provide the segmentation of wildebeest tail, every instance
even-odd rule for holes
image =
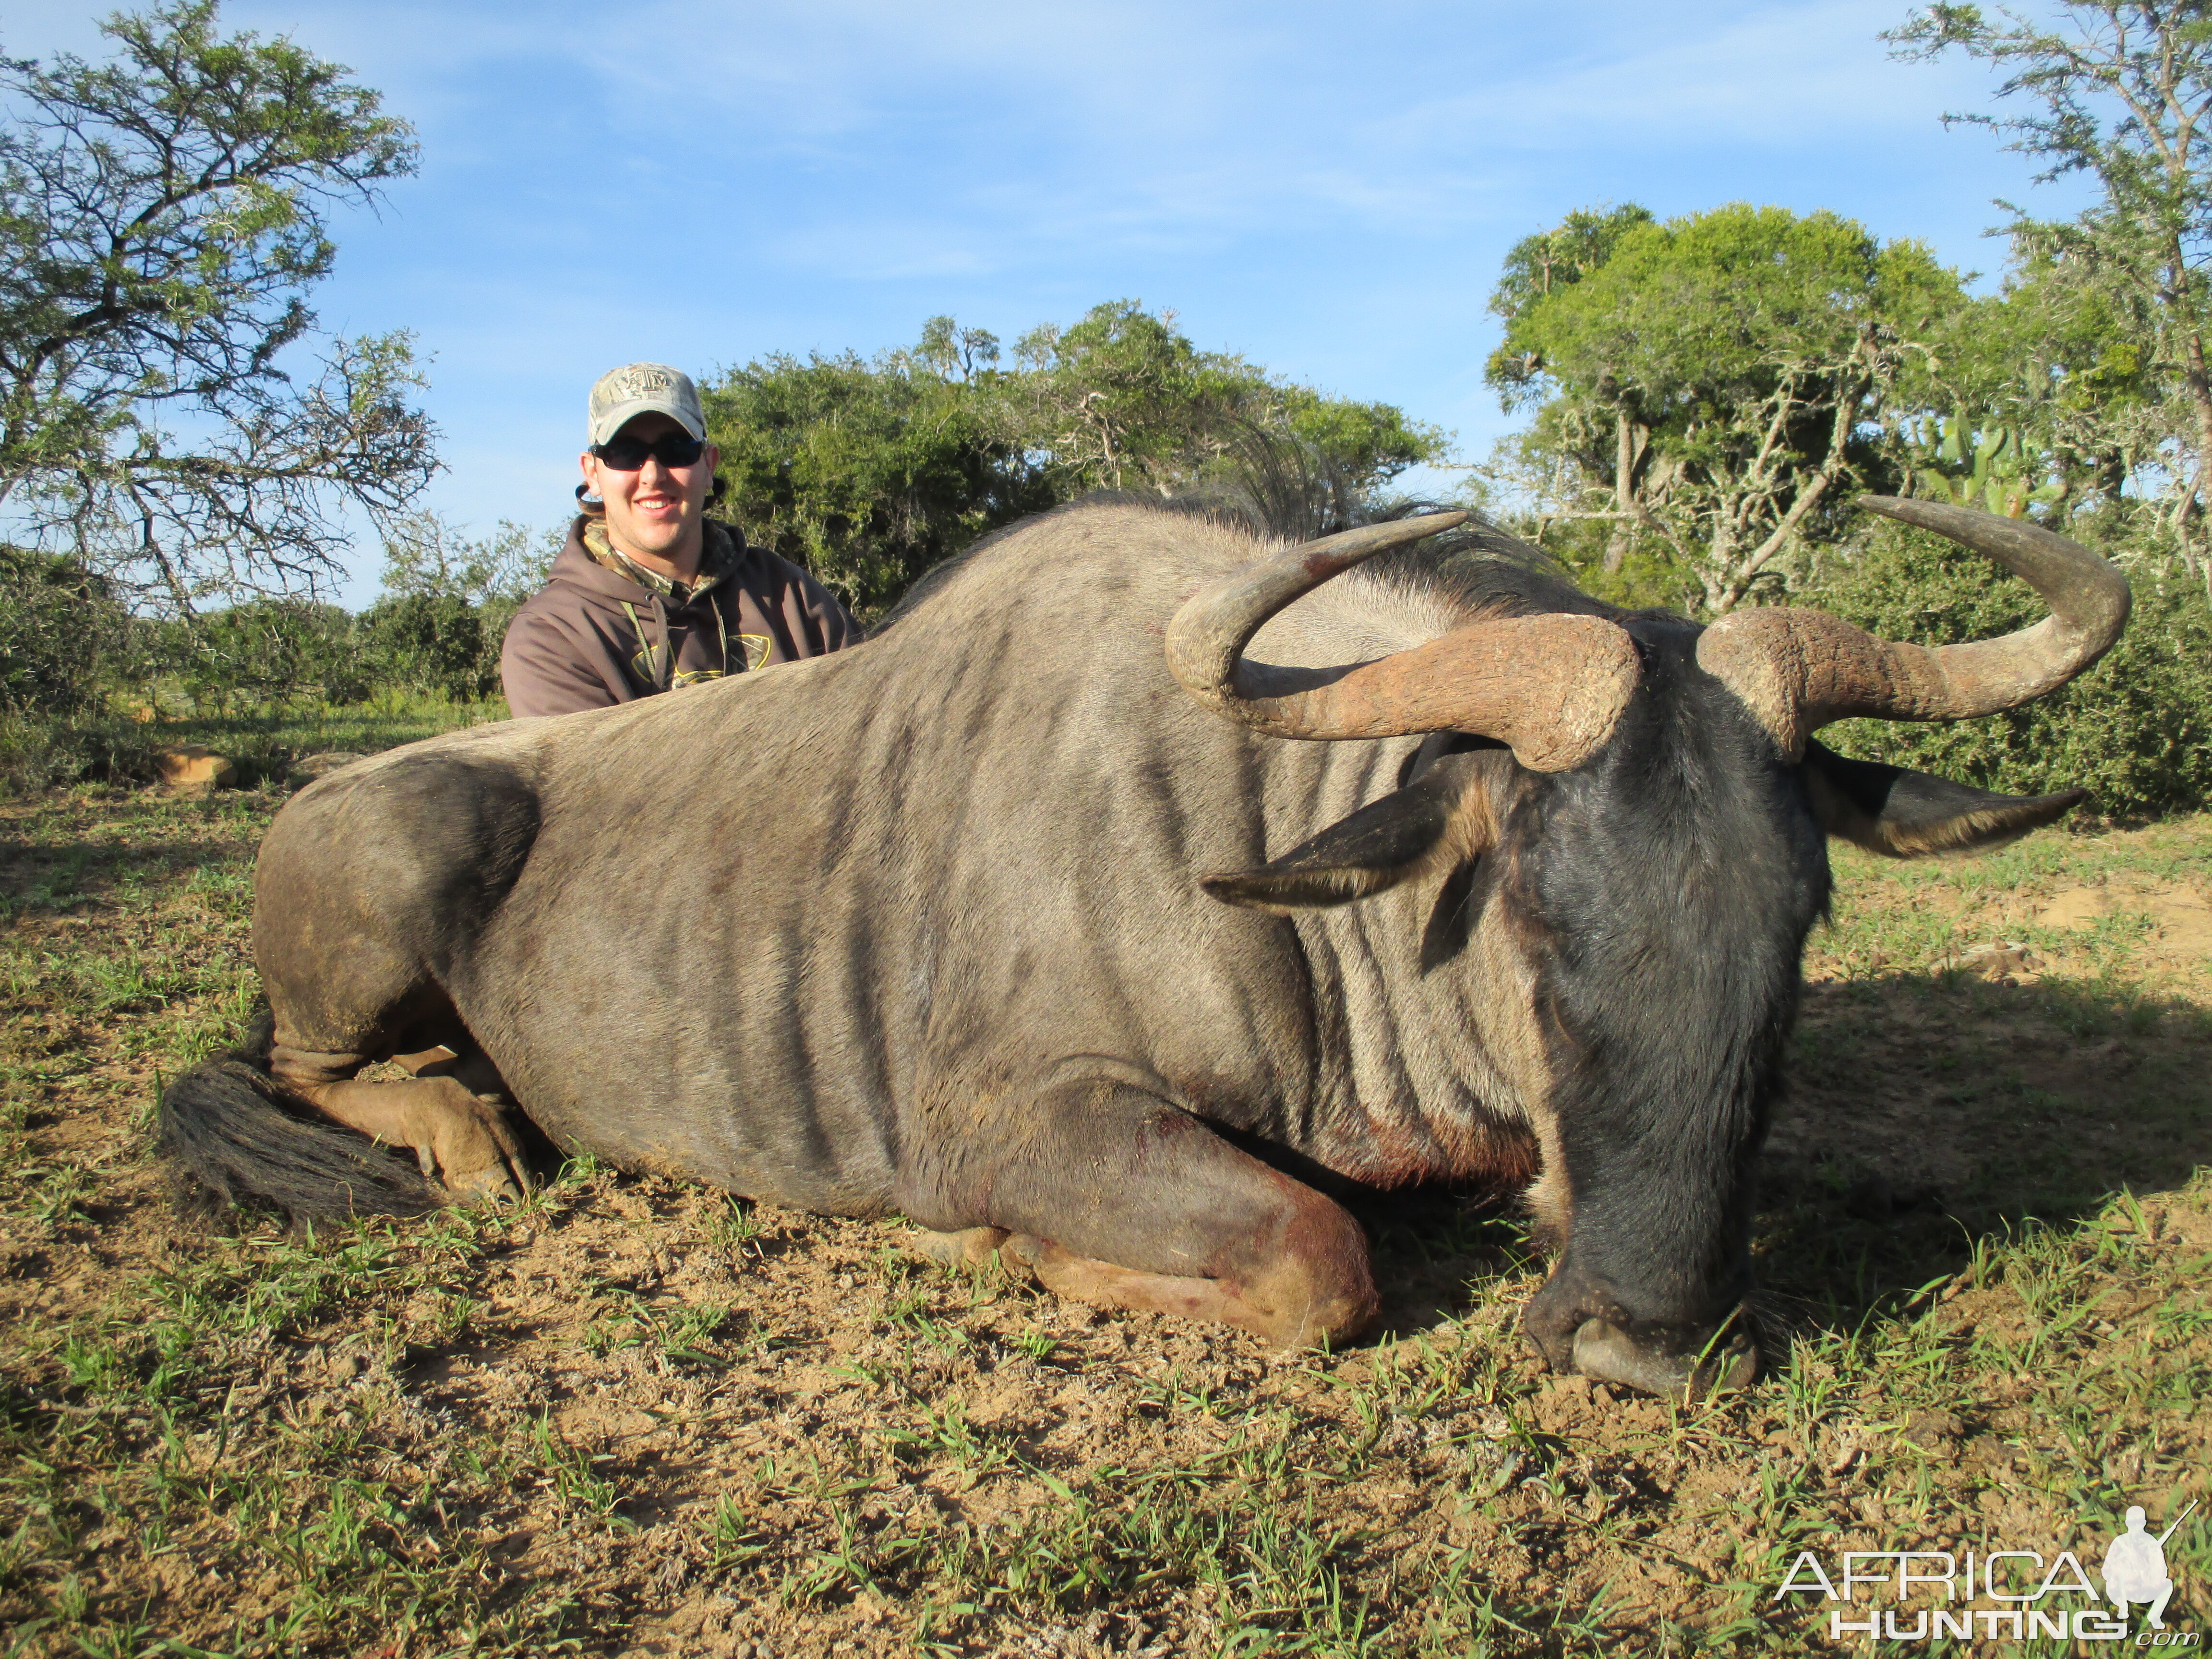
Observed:
[[[416,1215],[439,1206],[441,1196],[406,1158],[322,1116],[288,1093],[267,1070],[273,1038],[273,1016],[264,1008],[238,1047],[179,1076],[164,1090],[159,1104],[157,1146],[180,1177],[180,1198],[189,1206],[207,1206],[212,1200],[280,1210],[295,1219],[327,1219],[368,1214]]]

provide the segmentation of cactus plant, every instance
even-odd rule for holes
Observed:
[[[2058,501],[2065,493],[2063,483],[2037,482],[2045,473],[2047,451],[2019,428],[1999,422],[1979,426],[1961,412],[1948,418],[1934,416],[1936,441],[1930,453],[1933,464],[1914,469],[1924,487],[1964,506],[1977,507],[2012,518],[2022,517],[2030,505]]]

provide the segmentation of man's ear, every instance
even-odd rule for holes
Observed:
[[[1494,828],[1473,754],[1445,756],[1413,783],[1358,810],[1285,855],[1256,869],[1206,877],[1200,884],[1211,896],[1229,903],[1286,916],[1301,908],[1326,908],[1361,899],[1476,858],[1494,842]]]
[[[1828,833],[1874,852],[1896,858],[1984,851],[2001,847],[2062,817],[2087,797],[2084,790],[2039,797],[2018,797],[1982,790],[1901,767],[1846,759],[1814,741],[1808,744],[1802,771],[1814,811]]]

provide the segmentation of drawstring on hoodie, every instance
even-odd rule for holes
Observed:
[[[639,654],[647,678],[656,691],[665,691],[726,676],[731,672],[726,621],[720,605],[709,600],[708,608],[715,617],[722,668],[677,672],[670,641],[670,621],[664,599],[655,591],[652,598],[659,638],[657,645],[649,641],[635,605],[627,599],[619,601],[633,626],[640,646]]]

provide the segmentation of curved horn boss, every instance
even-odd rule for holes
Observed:
[[[1540,773],[1569,770],[1590,757],[1609,738],[1637,684],[1638,656],[1626,633],[1600,617],[1567,614],[1491,618],[1468,623],[1418,647],[1357,665],[1317,669],[1266,665],[1243,660],[1243,650],[1267,620],[1322,583],[1369,558],[1467,522],[1468,514],[1449,512],[1362,527],[1290,548],[1239,569],[1196,593],[1180,608],[1165,631],[1170,670],[1195,700],[1218,714],[1272,736],[1310,739],[1370,738],[1445,731],[1480,734],[1507,744],[1522,766]]]
[[[1851,717],[1928,721],[1971,718],[2015,708],[2053,691],[2092,665],[2118,641],[2130,613],[2130,593],[2124,578],[2112,565],[2080,545],[2041,526],[1947,503],[1864,495],[1857,506],[1935,532],[1990,559],[2033,586],[2051,609],[2040,623],[2002,638],[1931,648],[1884,640],[1824,612],[1782,607],[1740,610],[1711,624],[1698,639],[1696,660],[1749,707],[1792,763],[1802,759],[1810,734],[1825,725]]]

